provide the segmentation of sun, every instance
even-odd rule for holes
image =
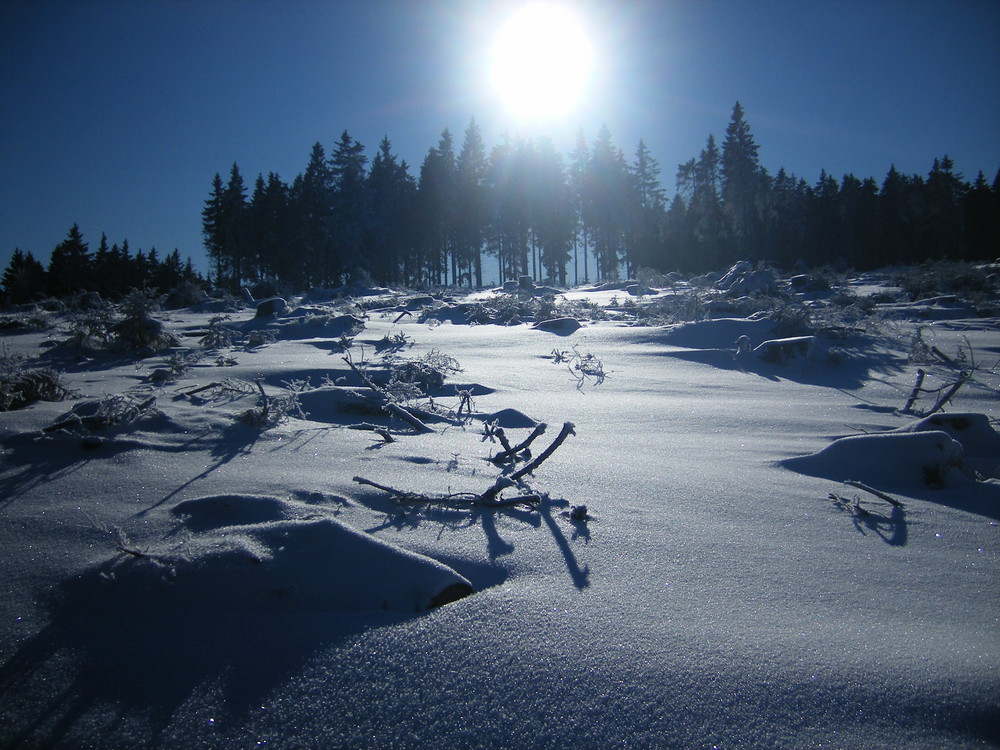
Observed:
[[[537,3],[522,7],[501,26],[495,38],[491,61],[492,84],[504,107],[517,118],[545,118],[565,115],[579,105],[585,95],[592,68],[592,47],[580,19],[567,7],[555,4]]]

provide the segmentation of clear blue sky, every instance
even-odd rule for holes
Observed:
[[[740,100],[760,149],[761,163],[773,173],[782,166],[813,184],[821,171],[882,179],[891,164],[907,174],[927,174],[934,158],[948,153],[969,180],[981,169],[991,181],[1000,165],[1000,0],[584,0],[574,3],[592,40],[598,73],[585,102],[566,118],[527,126],[508,121],[488,81],[486,59],[499,23],[519,3],[496,0],[219,1],[207,0],[4,0],[0,5],[0,264],[18,247],[43,260],[76,221],[94,249],[103,230],[111,241],[201,258],[200,212],[213,176],[237,162],[249,186],[258,172],[276,171],[288,183],[304,169],[312,143],[319,141],[330,151],[344,128],[365,145],[370,157],[385,134],[416,177],[423,156],[448,126],[460,147],[462,131],[475,116],[490,148],[506,128],[547,135],[567,150],[580,126],[591,140],[603,122],[630,158],[642,137],[661,166],[663,184],[672,195],[676,166],[699,153],[709,133],[721,140],[734,102]]]

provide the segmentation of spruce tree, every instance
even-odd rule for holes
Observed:
[[[742,105],[737,101],[734,105],[722,148],[721,165],[722,187],[721,193],[724,210],[737,256],[744,259],[758,259],[762,250],[760,243],[760,218],[757,207],[762,201],[766,183],[758,158],[758,149],[744,116]]]
[[[3,301],[7,304],[21,304],[30,302],[45,292],[46,283],[44,266],[33,257],[31,252],[25,253],[19,249],[15,249],[10,261],[3,274],[0,284],[3,294]]]
[[[460,271],[459,281],[466,276],[470,284],[480,288],[483,284],[482,269],[482,250],[487,222],[485,188],[487,161],[481,133],[476,121],[472,119],[464,134],[463,144],[456,163],[455,232],[455,253]]]
[[[84,241],[78,225],[74,223],[70,229],[67,238],[54,248],[51,254],[47,272],[48,292],[55,297],[65,297],[78,292],[89,290],[92,279],[88,246]]]

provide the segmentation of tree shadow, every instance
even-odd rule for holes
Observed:
[[[315,612],[285,613],[196,610],[168,606],[152,597],[121,596],[109,580],[111,562],[65,582],[45,600],[50,618],[47,626],[24,644],[0,667],[0,712],[6,715],[0,741],[6,748],[47,747],[83,741],[78,733],[88,731],[80,721],[92,710],[112,710],[120,716],[144,717],[147,734],[141,745],[157,745],[176,711],[208,686],[219,692],[219,706],[213,709],[216,721],[238,723],[271,692],[300,671],[316,651],[335,645],[363,630],[404,622],[413,616],[381,612],[354,614]]]
[[[797,383],[848,390],[856,390],[871,380],[873,373],[898,373],[903,371],[906,361],[901,355],[860,342],[853,343],[845,341],[829,347],[825,354],[816,358],[808,357],[793,358],[783,363],[769,362],[752,355],[736,357],[733,349],[708,348],[704,349],[691,348],[660,352],[657,356],[665,356],[709,365],[718,369],[737,371],[754,374],[772,381],[788,380]]]

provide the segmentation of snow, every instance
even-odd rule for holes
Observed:
[[[58,369],[80,398],[0,414],[0,665],[0,747],[197,747],[508,748],[704,747],[973,748],[1000,744],[1000,599],[997,594],[1000,470],[996,319],[971,317],[965,304],[935,304],[933,315],[889,303],[892,336],[857,330],[841,341],[818,338],[808,355],[785,362],[743,361],[733,356],[740,335],[755,344],[779,338],[766,316],[643,328],[613,321],[559,324],[555,333],[523,325],[465,325],[457,314],[426,324],[399,313],[411,298],[380,289],[367,315],[320,294],[266,319],[247,306],[224,323],[239,333],[270,331],[270,341],[206,352],[197,345],[215,313],[183,309],[160,316],[194,356],[172,382],[148,378],[167,358],[68,350],[65,329],[4,335],[8,349]],[[378,342],[403,332],[407,342],[391,355],[414,360],[436,349],[461,363],[421,413],[433,432],[416,435],[372,407],[368,392],[343,360],[343,337],[353,336],[350,355],[380,377]],[[532,507],[402,502],[354,477],[429,497],[484,492],[504,470],[487,460],[503,450],[492,430],[500,426],[514,445],[544,421],[549,428],[531,447],[536,457],[568,420],[576,430],[529,479],[542,500]],[[945,362],[909,362],[910,325],[949,355],[969,344],[980,367],[944,411],[927,417],[902,412],[919,366],[935,388],[957,376]],[[113,395],[156,406],[100,430],[82,423],[44,432],[72,413],[86,415]],[[257,382],[275,399],[296,382],[301,410],[266,428],[238,420],[261,403]],[[569,347],[604,363],[604,382],[578,381],[552,353]],[[843,481],[861,481],[901,501],[899,508]],[[472,396],[473,419],[454,419],[464,391]],[[569,298],[605,300],[609,290],[573,290]],[[370,430],[348,429],[364,422],[388,432],[392,443]],[[578,505],[588,506],[588,521],[572,518]]]

